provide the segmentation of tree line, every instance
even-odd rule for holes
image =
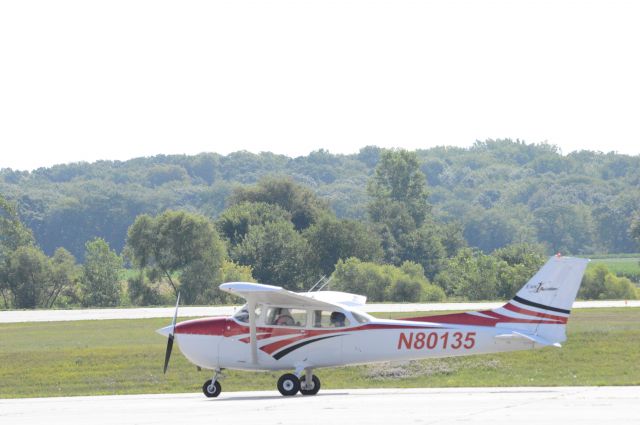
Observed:
[[[180,291],[188,304],[227,303],[229,299],[216,288],[222,281],[243,280],[274,284],[298,291],[305,290],[322,276],[331,277],[332,288],[365,294],[372,301],[437,301],[445,299],[502,299],[510,297],[541,265],[549,252],[549,246],[525,239],[521,241],[509,240],[488,252],[470,244],[465,224],[456,220],[446,220],[436,212],[441,206],[433,202],[435,194],[418,153],[401,150],[374,151],[363,149],[363,162],[376,153],[375,166],[366,182],[366,214],[360,219],[340,217],[327,199],[290,177],[266,176],[254,183],[232,187],[223,202],[226,207],[213,218],[185,206],[180,209],[165,209],[157,214],[138,213],[126,227],[126,238],[119,256],[105,238],[93,237],[84,243],[81,265],[77,264],[76,257],[65,248],[57,248],[50,257],[38,246],[31,230],[23,224],[14,205],[2,197],[0,290],[4,307],[25,308],[61,306],[98,306],[167,304]],[[588,278],[581,294],[590,298],[613,297],[635,298],[637,290],[629,280],[601,272]],[[629,235],[638,237],[638,220],[629,223]],[[128,265],[126,284],[122,285],[123,265]],[[501,237],[501,232],[491,231],[491,238]],[[153,181],[162,182],[159,171]],[[187,176],[174,170],[171,175]]]
[[[57,248],[62,246],[83,262],[86,241],[99,236],[120,253],[124,247],[128,228],[139,214],[157,215],[168,209],[196,212],[214,220],[229,206],[228,200],[239,187],[247,189],[268,175],[288,176],[318,196],[340,219],[369,220],[369,182],[384,154],[385,149],[369,146],[352,155],[337,155],[321,150],[296,158],[266,153],[235,152],[226,156],[208,153],[193,156],[177,155],[132,159],[128,161],[104,161],[60,165],[29,171],[0,169],[0,194],[15,204],[21,220],[31,229],[38,244],[48,256]],[[640,208],[640,156],[584,151],[563,155],[556,146],[545,144],[529,144],[515,140],[487,140],[466,148],[439,147],[412,152],[427,183],[431,208],[428,219],[459,226],[469,246],[480,249],[486,254],[512,243],[542,244],[548,253],[581,254],[631,253],[638,249],[630,227]],[[414,209],[412,219],[420,221],[419,211]]]

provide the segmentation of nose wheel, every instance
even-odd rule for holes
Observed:
[[[212,398],[216,397],[220,394],[222,389],[221,385],[218,381],[212,382],[212,380],[207,380],[204,384],[202,390],[206,397]]]
[[[222,389],[221,385],[217,379],[222,378],[221,374],[221,370],[217,369],[214,374],[213,378],[205,382],[202,388],[203,392],[207,398],[215,398],[220,394]]]

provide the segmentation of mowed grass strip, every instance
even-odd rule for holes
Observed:
[[[588,267],[593,267],[598,264],[602,264],[606,266],[608,270],[615,274],[619,274],[629,276],[640,276],[640,256],[636,256],[632,257],[599,258],[592,259]]]
[[[189,392],[200,391],[203,382],[211,377],[209,371],[198,372],[175,347],[167,376],[161,373],[167,340],[153,331],[169,323],[168,319],[146,319],[142,320],[125,320],[0,324],[0,398],[114,394]],[[599,385],[640,385],[640,308],[590,309],[574,311],[568,325],[569,339],[562,349],[546,348],[541,350],[418,361],[401,364],[382,364],[317,370],[325,389],[389,387],[522,386]],[[274,389],[279,373],[227,371],[227,379],[222,381],[223,391]],[[424,313],[381,313],[381,317],[406,317]]]

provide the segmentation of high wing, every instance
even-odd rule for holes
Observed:
[[[308,296],[292,292],[281,287],[256,283],[244,282],[230,282],[220,285],[220,289],[224,291],[241,297],[247,300],[248,303],[262,303],[280,305],[299,308],[314,309],[323,309],[334,310],[346,307],[337,303],[333,303]]]
[[[257,303],[276,304],[299,308],[307,308],[326,309],[333,310],[343,308],[339,305],[316,299],[289,291],[281,287],[256,283],[244,282],[230,282],[220,285],[220,289],[224,291],[241,297],[246,299],[249,316],[250,340],[250,346],[253,364],[258,364],[257,340],[257,332],[255,310]]]

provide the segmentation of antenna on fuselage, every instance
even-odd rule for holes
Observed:
[[[333,278],[333,276],[329,277],[331,278],[327,278],[324,274],[308,291],[307,293],[310,293],[314,291],[314,288],[316,292],[320,291],[326,287],[330,282]],[[320,285],[319,287],[317,286]]]
[[[313,292],[316,287],[321,284],[326,280],[326,276],[324,275],[322,275],[320,279],[308,290],[308,293]]]

